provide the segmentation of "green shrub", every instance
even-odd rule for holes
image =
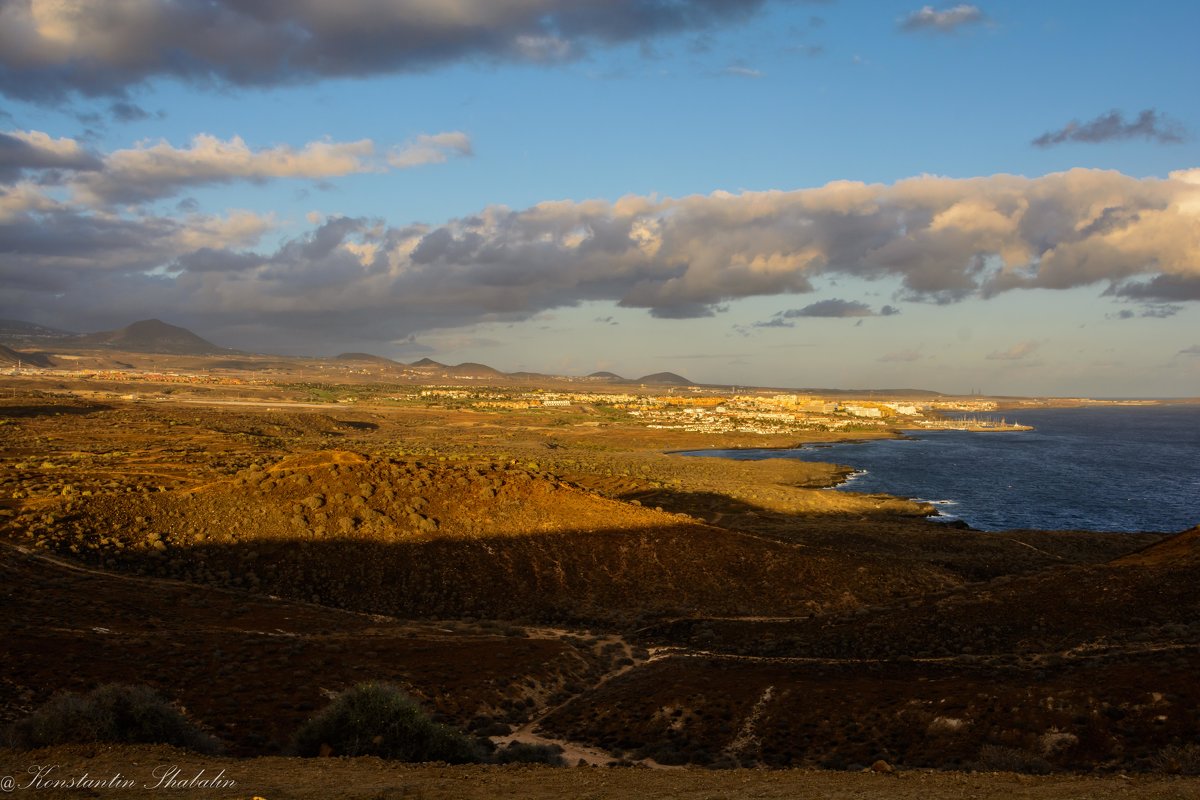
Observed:
[[[101,686],[82,696],[70,693],[56,695],[27,718],[16,723],[11,728],[8,737],[15,747],[28,749],[70,743],[103,742],[168,744],[210,754],[221,750],[219,742],[203,732],[151,688],[146,686],[109,684]]]
[[[456,729],[432,721],[406,693],[391,684],[371,682],[357,685],[343,692],[328,706],[303,725],[294,737],[292,747],[297,755],[309,757],[321,755],[324,747],[329,754],[340,756],[371,756],[411,762],[442,761],[449,763],[466,763],[484,760],[481,748],[469,737]]]
[[[555,766],[565,766],[565,761],[562,755],[564,749],[560,746],[549,744],[536,744],[512,741],[506,746],[497,750],[491,759],[497,764],[514,763],[540,763]]]

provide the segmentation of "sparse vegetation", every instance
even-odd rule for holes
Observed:
[[[981,747],[975,768],[980,771],[996,771],[1043,775],[1052,772],[1052,766],[1046,759],[1034,753],[1017,748],[988,744]]]
[[[1152,759],[1152,763],[1156,770],[1169,774],[1195,776],[1200,774],[1200,745],[1193,743],[1188,743],[1181,745],[1171,745],[1164,748]]]
[[[8,737],[15,747],[27,749],[71,743],[103,742],[114,743],[167,744],[208,754],[220,752],[221,747],[218,741],[205,733],[150,687],[136,685],[106,684],[84,695],[65,693],[56,695],[28,717],[14,724]]]

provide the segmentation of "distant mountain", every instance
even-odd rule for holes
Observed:
[[[587,378],[592,379],[623,382],[626,380],[621,376],[611,372],[605,371],[597,371],[586,376]]]
[[[407,366],[418,368],[428,368],[445,369],[446,365],[428,358],[423,358],[418,361],[413,362]]]
[[[365,362],[389,366],[400,366],[399,362],[383,357],[371,354],[359,352],[340,353],[334,360]]]
[[[39,353],[32,353],[20,352],[0,344],[0,364],[10,365],[14,366],[20,364],[25,366],[48,367],[54,366],[52,362],[46,355]]]
[[[635,383],[662,385],[687,386],[696,385],[689,380],[677,374],[669,372],[661,372],[644,376],[636,380]]]
[[[154,319],[139,321],[120,329],[75,337],[74,343],[84,345],[97,345],[125,351],[185,355],[227,354],[233,351],[217,346],[186,329]]]
[[[0,319],[0,339],[9,340],[31,340],[63,339],[77,335],[76,333],[24,321],[7,319]]]
[[[504,377],[505,373],[483,364],[472,362],[465,362],[454,366],[445,368],[446,372],[459,376],[482,377]]]

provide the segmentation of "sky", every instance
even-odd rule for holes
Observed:
[[[607,370],[631,377],[669,369],[698,382],[786,387],[919,388],[955,393],[1120,397],[1200,395],[1200,51],[1200,5],[1190,0],[925,3],[884,0],[0,0],[0,316],[78,331],[104,331],[150,316],[189,328],[219,345],[259,352],[324,356],[349,351],[575,375]]]

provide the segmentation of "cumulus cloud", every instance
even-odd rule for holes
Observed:
[[[960,4],[943,10],[936,10],[931,6],[927,5],[905,16],[899,23],[900,30],[907,32],[930,31],[950,33],[968,25],[981,22],[986,18],[980,7],[968,4]]]
[[[457,0],[451,3],[434,0],[254,0],[0,0],[0,93],[26,100],[55,103],[74,93],[92,96],[122,96],[129,88],[157,78],[174,78],[200,84],[263,86],[306,82],[328,77],[347,77],[418,71],[457,61],[556,62],[583,56],[591,47],[643,41],[657,36],[714,29],[752,16],[767,0]]]
[[[81,202],[94,206],[140,203],[171,196],[192,186],[288,178],[322,180],[356,173],[384,171],[389,167],[400,169],[441,162],[455,156],[469,156],[472,152],[470,137],[458,131],[419,136],[407,144],[388,153],[385,160],[377,156],[374,142],[366,139],[352,142],[315,141],[298,148],[282,145],[254,150],[239,136],[224,140],[204,133],[194,137],[188,147],[176,147],[165,141],[146,142],[101,156],[89,152],[73,139],[52,139],[44,133],[16,131],[0,135],[0,182],[30,171],[54,169],[72,171],[58,182],[70,188]]]
[[[423,134],[388,154],[387,160],[392,166],[403,169],[429,164],[442,163],[453,157],[474,155],[471,141],[467,134],[458,131],[428,135]]]
[[[1001,351],[993,351],[985,357],[989,360],[1018,360],[1023,359],[1035,351],[1039,346],[1038,342],[1031,340],[1026,340],[1020,342],[1005,350]]]
[[[948,303],[1026,289],[1063,289],[1095,285],[1116,299],[1168,304],[1200,299],[1200,170],[1179,171],[1164,179],[1134,178],[1110,171],[1078,169],[1034,178],[1006,175],[961,179],[920,176],[888,185],[840,181],[809,189],[680,197],[628,196],[616,200],[552,201],[517,210],[497,206],[439,225],[389,225],[374,219],[328,218],[271,252],[253,253],[220,237],[251,239],[263,220],[247,219],[240,233],[232,217],[223,223],[121,218],[55,207],[17,209],[0,229],[0,282],[30,281],[26,276],[55,276],[54,289],[5,292],[0,317],[33,308],[123,307],[127,297],[163,316],[181,309],[216,320],[253,319],[263,326],[308,334],[341,330],[389,341],[426,330],[486,321],[525,319],[548,309],[606,300],[666,319],[713,316],[737,298],[809,293],[818,279],[897,280],[906,299]],[[854,315],[865,309],[843,300],[799,307],[779,324],[823,311]]]
[[[54,138],[42,132],[18,130],[0,134],[0,182],[11,182],[29,171],[50,169],[69,170],[95,170],[101,166],[100,159],[78,142],[69,138]]]
[[[1186,134],[1181,124],[1152,109],[1140,111],[1136,119],[1127,122],[1120,111],[1114,110],[1083,123],[1073,119],[1059,130],[1046,132],[1031,141],[1034,146],[1045,148],[1069,142],[1094,143],[1141,138],[1161,143],[1180,143],[1186,140]]]
[[[374,162],[374,144],[369,140],[347,142],[315,141],[297,149],[284,145],[254,151],[238,136],[225,141],[211,135],[201,134],[194,137],[188,147],[177,148],[164,141],[113,152],[105,158],[103,169],[78,178],[73,185],[86,202],[97,204],[143,202],[172,195],[187,187],[244,180],[259,181],[276,178],[321,179],[380,169]]]

